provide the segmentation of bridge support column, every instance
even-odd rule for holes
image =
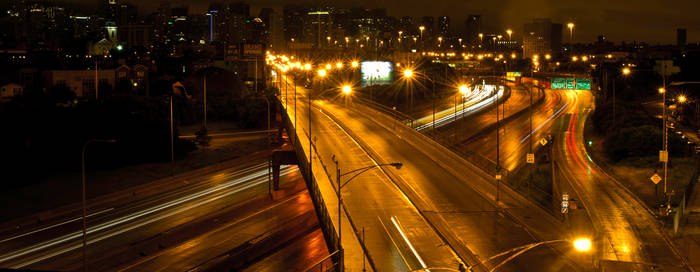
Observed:
[[[274,191],[279,189],[280,173],[280,165],[298,165],[298,162],[295,150],[277,150],[272,153],[273,182]]]

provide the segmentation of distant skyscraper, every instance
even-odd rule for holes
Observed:
[[[687,43],[687,32],[685,28],[681,28],[677,29],[677,46],[681,47],[686,45]]]
[[[294,5],[286,5],[283,9],[284,20],[285,34],[285,41],[291,43],[292,39],[296,42],[300,42],[304,40],[303,33],[304,26],[303,23],[304,16],[306,15],[306,9],[302,7]]]
[[[118,5],[116,0],[103,0],[99,2],[100,7],[99,7],[105,19],[112,22],[116,21]]]
[[[430,16],[424,16],[421,21],[421,25],[425,27],[425,29],[423,33],[424,36],[431,37],[434,32],[434,17]]]
[[[445,37],[451,36],[450,35],[450,18],[447,16],[440,16],[439,19],[438,23],[439,25],[439,35]]]
[[[535,55],[543,56],[543,55],[548,54],[555,56],[560,54],[562,42],[562,24],[553,24],[550,19],[534,19],[533,22],[524,25],[523,44],[523,58],[531,58]]]
[[[466,41],[473,44],[478,42],[479,40],[478,34],[480,33],[480,15],[469,15],[466,21],[465,20],[466,30],[465,37]]]
[[[137,16],[137,8],[134,6],[130,4],[125,3],[121,3],[118,7],[116,14],[117,15],[116,20],[117,26],[123,26],[128,25],[134,23],[135,20]]]
[[[271,12],[269,18],[269,26],[270,43],[272,48],[277,51],[284,50],[285,46],[284,20],[282,14],[275,12]]]
[[[413,18],[409,16],[402,16],[400,20],[399,25],[400,23],[399,30],[403,31],[404,35],[409,35],[416,32],[415,27],[413,23]]]

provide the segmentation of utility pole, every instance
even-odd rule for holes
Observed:
[[[207,128],[207,99],[206,101],[207,95],[206,96],[207,88],[207,84],[206,71],[203,77],[203,85],[204,89],[203,94],[203,118],[204,116],[203,123],[203,131],[206,132]]]
[[[663,63],[662,78],[664,91],[663,94],[663,100],[662,104],[663,108],[663,127],[664,149],[664,189],[664,193],[667,199],[667,212],[670,208],[670,196],[667,191],[668,183],[668,158],[669,160],[668,151],[668,136],[666,122],[666,101],[665,97],[666,91],[666,62],[665,59]]]
[[[529,140],[529,153],[534,155],[533,152],[533,137],[534,137],[532,129],[533,104],[533,86],[531,86],[530,91],[530,95],[529,124],[529,131],[530,135]],[[527,191],[529,197],[530,194],[530,187],[532,183],[533,177],[533,175],[534,161],[531,165],[529,175],[529,182],[527,186]]]
[[[497,154],[496,163],[496,178],[497,182],[496,191],[496,204],[498,205],[500,190],[500,181],[501,177],[500,172],[500,135],[499,108],[500,108],[498,104],[498,90],[496,90],[496,97],[495,102],[497,107],[496,108],[496,122],[497,128],[496,132],[497,146],[497,151],[496,156]]]
[[[99,84],[98,71],[98,66],[97,55],[95,55],[95,96],[97,101],[98,99],[98,88]]]
[[[173,97],[175,97],[171,94],[169,106],[170,106],[170,135],[171,161],[171,176],[174,176],[174,169],[175,165],[174,158],[174,130],[173,109]]]

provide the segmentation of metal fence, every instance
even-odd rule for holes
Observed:
[[[334,264],[326,267],[335,267],[337,269],[342,262],[343,253],[340,247],[337,233],[335,229],[327,208],[317,183],[313,175],[310,171],[309,162],[312,159],[308,156],[308,152],[296,152],[299,165],[302,175],[306,182],[307,189],[311,197],[327,246],[331,251],[340,253],[330,255],[327,259]],[[289,118],[282,118],[285,126],[288,128],[289,137],[293,139],[292,144],[295,150],[300,151],[304,150],[295,133],[294,127]],[[286,114],[278,97],[277,96],[276,105]],[[341,269],[337,270],[313,270],[316,271],[341,271]]]
[[[433,133],[432,130],[423,130],[418,132],[427,137],[432,139],[439,144],[457,154],[489,175],[494,177],[499,173],[498,165],[492,160],[477,152],[469,151],[464,143],[458,144],[444,136],[438,133]],[[533,186],[520,184],[519,180],[512,176],[517,171],[509,171],[508,169],[500,168],[501,182],[513,190],[532,201],[549,212],[554,212],[551,206],[552,196],[539,188]],[[377,111],[384,113],[411,128],[415,122],[414,118],[388,107],[369,100],[360,98],[359,102]],[[544,91],[540,89],[541,94],[537,101],[533,102],[533,106],[541,104],[544,100]],[[519,115],[523,114],[530,109],[526,108],[514,114]],[[485,129],[494,129],[490,127]]]

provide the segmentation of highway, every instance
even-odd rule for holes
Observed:
[[[331,155],[336,155],[342,169],[353,169],[377,163],[402,162],[405,166],[399,170],[384,167],[382,171],[370,171],[354,180],[341,190],[346,211],[356,226],[365,226],[368,252],[378,271],[400,271],[428,267],[447,267],[456,270],[458,259],[471,266],[505,250],[542,240],[561,239],[565,232],[559,222],[544,211],[532,206],[516,193],[502,188],[500,202],[494,202],[495,185],[493,178],[449,154],[417,131],[401,125],[397,121],[353,101],[340,96],[333,100],[314,101],[312,111],[312,138],[317,139],[318,153],[332,174],[336,168],[330,162]],[[581,266],[570,253],[570,249],[564,245],[538,248],[520,256],[499,271],[542,271],[581,270]],[[308,108],[306,98],[297,104],[299,134],[306,138]],[[346,254],[347,263],[359,261],[356,255]],[[298,87],[297,100],[308,91]],[[354,234],[343,231],[343,243]],[[477,267],[477,271],[498,264],[491,263]],[[309,141],[302,138],[302,143]]]
[[[443,246],[440,238],[420,215],[420,213],[386,173],[378,169],[359,176],[342,188],[343,202],[353,223],[358,229],[365,228],[366,246],[371,260],[378,271],[405,271],[432,266],[457,268],[457,260],[452,251]],[[315,140],[318,156],[314,155],[316,163],[322,161],[331,176],[332,183],[324,187],[324,167],[318,163],[314,164],[315,174],[323,193],[325,187],[324,199],[335,222],[337,215],[335,195],[335,166],[331,159],[335,155],[343,173],[352,170],[372,165],[375,161],[352,136],[330,117],[322,108],[326,101],[313,101],[311,112],[311,135]],[[308,118],[309,110],[307,96],[309,90],[297,85],[297,124],[301,142],[308,153]],[[345,219],[343,225],[343,244],[346,250],[346,267],[351,270],[361,270],[362,254],[350,243],[361,240]],[[290,104],[288,112],[293,121],[294,115],[293,104]],[[354,194],[354,190],[362,190],[363,194]]]
[[[263,156],[257,155],[247,159],[235,161],[210,171],[201,171],[171,179],[167,179],[98,198],[89,200],[87,228],[87,250],[88,270],[111,270],[184,243],[194,250],[204,251],[209,247],[194,247],[187,242],[224,225],[229,224],[251,207],[265,207],[275,201],[267,195],[267,164]],[[58,208],[50,213],[56,216],[43,216],[41,221],[24,220],[21,230],[4,225],[0,237],[0,267],[54,270],[79,270],[82,266],[82,238],[80,210],[78,205]],[[275,197],[280,199],[304,191],[302,179],[296,167],[282,166],[283,191],[276,192]],[[200,265],[199,260],[179,260],[185,256],[172,256],[168,259],[158,259],[173,263],[171,269],[184,270]],[[258,218],[246,224],[258,224],[259,229],[278,227],[280,221]],[[235,228],[230,228],[224,233],[229,233]],[[247,206],[250,201],[256,205]]]
[[[570,90],[565,93],[571,104],[562,117],[557,119],[553,128],[556,145],[554,151],[555,159],[570,187],[569,193],[580,199],[585,209],[585,214],[571,214],[571,221],[591,225],[595,234],[596,254],[602,267],[611,266],[617,269],[647,271],[655,269],[661,271],[687,271],[682,267],[683,263],[676,251],[664,235],[658,222],[649,210],[629,190],[609,176],[591,160],[586,151],[583,136],[585,123],[593,110],[594,98],[590,92]]]
[[[545,99],[542,103],[534,106],[532,114],[532,133],[530,129],[530,115],[528,110],[514,118],[501,123],[499,132],[500,150],[497,144],[495,130],[487,130],[485,134],[480,133],[465,136],[465,140],[456,145],[458,149],[476,151],[495,164],[498,156],[502,168],[511,171],[524,164],[526,155],[530,150],[531,140],[533,152],[541,146],[538,142],[542,139],[546,139],[550,133],[554,120],[562,115],[571,102],[566,97],[562,97],[560,92],[549,90],[544,90]],[[469,123],[469,128],[465,131],[479,131],[477,125],[484,126],[495,123],[495,112],[491,111],[476,118],[477,120]],[[529,105],[529,97],[527,100]]]

